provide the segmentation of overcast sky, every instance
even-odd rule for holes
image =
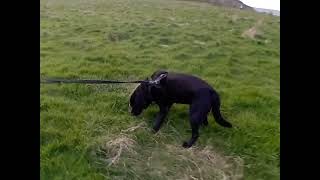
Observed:
[[[239,0],[241,1],[245,4],[252,7],[259,8],[269,9],[278,10],[280,11],[280,0]]]

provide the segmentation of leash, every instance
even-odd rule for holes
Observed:
[[[40,83],[46,84],[63,83],[70,83],[87,84],[106,84],[123,83],[140,83],[155,84],[159,84],[161,79],[167,76],[166,74],[161,74],[157,79],[153,80],[145,80],[127,81],[107,80],[99,80],[81,79],[54,79],[50,78],[46,79],[43,81],[40,80]]]
[[[141,80],[135,81],[125,81],[107,80],[96,80],[84,79],[80,79],[72,80],[74,79],[69,80],[65,79],[53,79],[49,78],[39,82],[45,84],[63,83],[70,83],[87,84],[105,84],[122,83],[147,83],[150,81],[139,81]]]

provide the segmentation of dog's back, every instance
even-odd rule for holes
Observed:
[[[168,100],[172,101],[176,103],[189,104],[191,103],[193,98],[199,91],[202,91],[206,90],[209,92],[214,92],[214,90],[208,83],[201,79],[195,76],[181,73],[169,72],[168,72],[165,90]],[[157,78],[160,74],[167,72],[168,71],[160,70],[154,73],[151,77],[153,79]]]

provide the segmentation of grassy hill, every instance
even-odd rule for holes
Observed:
[[[202,179],[227,179],[266,180],[279,179],[280,110],[279,106],[280,98],[280,58],[280,18],[272,16],[232,9],[217,7],[203,3],[186,1],[164,0],[41,0],[41,30],[40,38],[41,76],[49,77],[85,78],[130,80],[146,78],[155,70],[161,69],[194,74],[208,81],[221,94],[223,115],[233,124],[234,129],[226,129],[217,125],[210,114],[209,119],[209,126],[200,130],[200,139],[192,149],[181,148],[182,141],[189,138],[191,131],[189,126],[187,105],[174,105],[166,122],[158,134],[154,135],[150,133],[150,127],[157,111],[157,107],[151,107],[139,118],[131,117],[128,111],[129,96],[135,86],[131,84],[121,85],[79,85],[74,84],[60,85],[41,85],[40,121],[41,147],[41,179]]]

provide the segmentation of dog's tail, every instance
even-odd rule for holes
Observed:
[[[219,95],[215,92],[213,93],[212,102],[212,113],[216,122],[220,125],[224,127],[232,128],[232,124],[225,120],[222,116],[220,110],[220,99]]]

